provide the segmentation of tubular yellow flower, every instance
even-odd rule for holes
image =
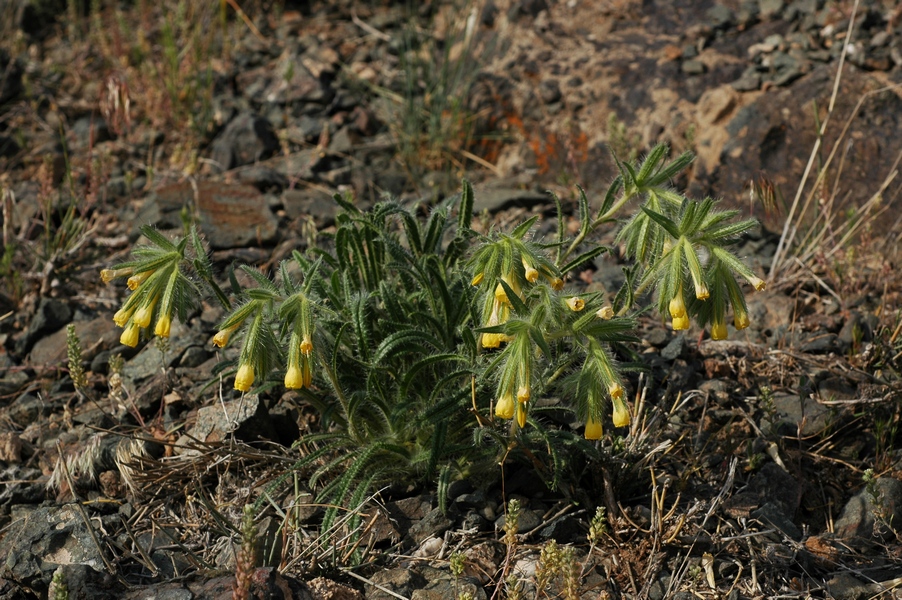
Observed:
[[[132,347],[136,347],[138,343],[140,329],[138,325],[133,321],[123,332],[120,337],[120,343],[126,346]]]
[[[285,375],[284,384],[287,389],[298,389],[304,387],[304,379],[303,374],[298,365],[290,365]]]
[[[312,383],[312,377],[311,360],[302,360],[301,368],[302,372],[303,382],[303,387],[310,388]]]
[[[481,273],[476,274],[471,281],[471,286],[477,286],[483,281],[484,277],[484,272],[479,272]]]
[[[154,271],[143,271],[145,272],[138,273],[128,278],[127,283],[130,290],[136,290]]]
[[[564,283],[562,279],[558,277],[555,277],[550,280],[550,284],[553,290],[557,291],[561,291],[564,287]]]
[[[740,307],[740,308],[734,310],[734,325],[737,330],[741,330],[746,328],[750,325],[750,321],[748,315],[746,311]]]
[[[534,283],[538,280],[539,276],[538,270],[533,267],[525,258],[522,258],[522,262],[525,272],[525,279],[530,282]]]
[[[519,387],[517,394],[517,399],[519,403],[524,403],[529,400],[531,395],[529,386],[524,385]]]
[[[757,291],[763,291],[766,287],[766,282],[758,277],[752,277],[749,281]]]
[[[603,432],[602,423],[589,418],[585,425],[584,437],[588,440],[596,440],[601,439]]]
[[[141,328],[147,328],[150,324],[153,311],[158,300],[158,296],[150,301],[139,307],[135,314],[133,321]]]
[[[572,311],[577,312],[582,311],[585,307],[585,301],[581,298],[575,296],[566,300],[566,304]]]
[[[130,275],[133,273],[133,269],[129,268],[125,268],[121,269],[102,269],[100,272],[101,279],[104,284],[108,283],[117,277],[121,277]]]
[[[113,319],[116,325],[120,327],[124,327],[133,313],[135,308],[128,310],[121,308],[114,314]]]
[[[670,316],[675,319],[685,317],[686,315],[686,307],[683,298],[682,289],[680,289],[674,297],[670,300],[669,307]]]
[[[727,339],[727,328],[725,322],[713,322],[711,328],[711,336],[712,340],[722,340]]]
[[[525,404],[518,404],[516,409],[517,415],[517,422],[519,427],[521,428],[525,427],[526,423],[527,410]]]
[[[696,295],[697,299],[701,300],[705,300],[710,297],[710,293],[705,283],[701,282],[695,285],[696,291]]]
[[[213,339],[213,344],[222,349],[228,342],[232,333],[237,329],[240,323],[231,327],[218,331],[215,335]]]
[[[508,393],[498,399],[495,409],[495,415],[500,418],[508,420],[513,418],[515,409],[515,404],[513,396]]]
[[[605,305],[599,309],[596,313],[596,317],[604,320],[608,320],[612,319],[615,315],[613,308],[609,305]]]
[[[505,308],[500,300],[496,297],[493,301],[492,310],[486,326],[491,327],[502,324],[506,321]],[[512,338],[506,334],[500,333],[482,333],[480,342],[483,348],[498,348],[502,342],[509,342]]]
[[[615,427],[620,427],[629,425],[630,421],[630,415],[628,407],[621,397],[615,397],[613,400],[613,423]]]
[[[622,387],[619,383],[615,382],[610,385],[609,390],[609,395],[615,400],[623,399],[624,391]]]
[[[234,389],[244,392],[248,391],[253,383],[255,375],[253,366],[247,363],[245,363],[240,365],[235,378]]]
[[[165,314],[161,314],[158,318],[156,323],[154,332],[158,337],[170,337],[171,319],[170,315]]]
[[[672,322],[672,326],[675,331],[684,330],[688,330],[690,326],[690,319],[688,315],[681,317],[674,317]]]
[[[313,350],[313,346],[312,341],[309,336],[310,335],[305,335],[300,344],[300,350],[305,356],[309,356]]]

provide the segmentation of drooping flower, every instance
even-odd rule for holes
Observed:
[[[734,307],[734,325],[737,330],[741,330],[747,328],[750,324],[748,313],[741,307]]]
[[[313,345],[311,339],[309,335],[305,335],[300,343],[300,350],[305,356],[309,356],[313,349]]]
[[[150,324],[154,309],[158,301],[159,297],[157,296],[140,306],[135,313],[133,321],[141,328],[147,328]]]
[[[518,403],[516,408],[517,416],[517,422],[519,427],[521,428],[525,427],[526,423],[527,411],[525,403]]]
[[[530,282],[534,283],[538,280],[539,276],[538,270],[533,267],[524,257],[522,261],[525,273],[525,279]]]
[[[706,284],[702,281],[695,284],[696,298],[700,300],[706,300],[710,297],[710,293]]]
[[[612,319],[615,315],[613,308],[609,305],[605,305],[596,311],[596,317],[604,320],[608,320]]]
[[[766,282],[763,280],[755,276],[754,276],[748,280],[754,288],[758,291],[763,291],[766,287]]]
[[[513,418],[515,409],[515,404],[513,396],[509,393],[505,393],[502,397],[498,399],[495,409],[495,415],[500,418],[508,420]]]
[[[614,399],[623,399],[624,391],[620,383],[615,382],[610,385],[609,390],[609,395]]]
[[[133,347],[137,346],[139,339],[140,328],[133,320],[123,331],[120,337],[120,343],[126,346]]]
[[[629,425],[630,421],[630,415],[628,407],[622,397],[622,391],[621,396],[613,397],[612,395],[613,403],[613,415],[612,419],[615,427],[620,427]]]
[[[675,331],[684,330],[688,330],[690,326],[690,319],[688,315],[681,317],[674,317],[672,321],[672,326]]]
[[[101,279],[104,284],[109,283],[114,279],[120,277],[131,275],[133,273],[133,269],[129,268],[124,268],[120,269],[102,269],[100,272]]]
[[[524,403],[529,400],[531,395],[529,386],[525,385],[521,385],[518,390],[517,395],[517,399],[519,403]]]
[[[222,329],[216,333],[213,339],[213,344],[222,349],[228,342],[232,333],[237,329],[240,323],[232,326],[228,328]]]
[[[129,277],[127,281],[127,285],[130,290],[135,290],[155,271],[151,270],[150,271],[146,271],[135,274]]]
[[[120,327],[125,327],[132,314],[133,314],[135,309],[133,308],[126,310],[125,308],[121,308],[114,314],[113,319],[116,325]]]
[[[564,287],[564,283],[562,279],[558,277],[555,277],[550,280],[550,284],[553,290],[557,291],[561,291]]]
[[[594,420],[590,417],[587,421],[585,425],[584,437],[588,440],[596,440],[601,439],[603,432],[602,422]]]
[[[566,301],[567,306],[574,312],[578,312],[582,311],[585,307],[585,302],[582,298],[574,296],[575,297],[568,298]]]
[[[686,316],[686,309],[681,288],[670,301],[669,306],[669,310],[670,314],[673,319],[681,318]]]
[[[507,321],[507,306],[500,300],[496,296],[493,301],[492,308],[486,327],[493,327]],[[502,342],[507,342],[511,341],[511,337],[503,333],[483,333],[481,336],[481,345],[485,348],[498,348]]]
[[[728,335],[727,330],[726,323],[721,321],[713,321],[711,328],[711,340],[722,340],[727,339]]]
[[[475,275],[471,281],[471,286],[475,287],[479,285],[483,280],[485,275],[484,272],[480,272]]]
[[[156,323],[154,332],[157,336],[166,338],[170,336],[171,320],[170,315],[166,314],[161,314],[158,318]]]
[[[244,363],[240,365],[235,378],[234,389],[244,392],[248,391],[252,385],[255,377],[254,368],[250,363]]]
[[[303,374],[299,366],[300,365],[290,365],[285,375],[284,384],[287,389],[298,389],[304,387],[304,381]]]

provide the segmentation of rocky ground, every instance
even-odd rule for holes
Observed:
[[[351,570],[341,557],[355,550],[340,534],[318,532],[322,512],[299,481],[297,531],[284,533],[280,509],[267,511],[256,522],[261,548],[275,549],[252,576],[260,598],[498,598],[502,574],[515,573],[533,598],[540,552],[552,542],[575,549],[579,590],[560,584],[549,597],[614,598],[888,598],[902,581],[898,531],[902,510],[897,429],[902,398],[900,316],[898,163],[902,147],[902,11],[895,3],[758,0],[711,2],[491,0],[469,4],[348,1],[243,4],[246,22],[225,2],[225,25],[217,12],[169,1],[79,12],[78,3],[16,0],[0,8],[0,176],[4,249],[0,301],[0,599],[46,597],[55,572],[63,573],[72,598],[218,598],[232,595],[241,510],[292,457],[291,442],[317,428],[316,412],[290,392],[240,398],[218,381],[221,356],[210,342],[223,313],[211,304],[174,329],[168,346],[122,347],[111,317],[126,294],[122,286],[102,286],[98,270],[126,258],[146,223],[174,233],[195,213],[220,272],[234,260],[267,268],[334,225],[334,192],[349,192],[364,206],[389,193],[407,202],[432,202],[456,191],[462,174],[476,182],[476,209],[484,222],[506,226],[534,213],[551,215],[548,188],[569,202],[578,183],[596,203],[616,172],[609,148],[624,158],[639,156],[660,141],[699,157],[676,184],[698,198],[709,194],[760,218],[765,226],[737,249],[771,285],[750,298],[751,327],[723,342],[670,331],[657,316],[642,317],[637,348],[645,372],[630,378],[636,419],[623,443],[637,464],[597,466],[600,499],[572,486],[552,492],[526,472],[484,485],[454,482],[449,510],[439,511],[433,489],[393,491],[366,506],[365,565]],[[570,284],[615,291],[622,279],[621,265],[607,255]],[[66,361],[66,326],[71,322],[80,339],[90,391],[76,394]],[[513,497],[522,503],[516,542],[503,541],[504,502]],[[596,504],[607,508],[607,532],[590,546],[587,535]],[[448,558],[458,550],[467,557],[463,575],[452,576]],[[785,222],[800,226],[792,244],[779,244]],[[796,210],[792,204],[810,161],[813,167]],[[138,441],[161,449],[161,455],[140,455]]]

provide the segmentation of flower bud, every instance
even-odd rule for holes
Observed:
[[[630,415],[629,410],[626,404],[622,399],[622,397],[615,397],[613,400],[613,423],[615,427],[620,427],[629,425],[630,421]]]
[[[529,264],[525,258],[523,258],[522,262],[525,272],[525,279],[530,282],[534,283],[538,280],[539,276],[539,271]]]
[[[766,282],[758,277],[752,277],[749,281],[757,291],[763,291],[766,287]]]
[[[737,330],[741,330],[747,328],[750,324],[748,313],[743,310],[734,311],[734,325]]]
[[[312,340],[310,339],[309,335],[305,335],[300,343],[300,350],[305,356],[309,356],[312,352],[313,348]]]
[[[495,415],[500,418],[508,420],[514,417],[515,403],[513,397],[510,393],[508,393],[499,398],[495,408]]]
[[[127,285],[129,289],[133,291],[137,289],[154,271],[143,271],[145,272],[138,273],[129,277],[127,281]]]
[[[253,366],[247,363],[244,363],[240,365],[235,378],[234,389],[244,392],[248,391],[254,382],[255,375]]]
[[[669,307],[669,311],[672,318],[681,318],[686,316],[686,309],[682,294],[682,289],[670,300]]]
[[[728,336],[726,324],[723,322],[713,322],[711,328],[711,340],[722,340],[727,339]]]
[[[518,402],[523,403],[527,402],[530,398],[531,395],[529,386],[524,385],[519,387],[517,394],[517,398]]]
[[[696,291],[696,298],[700,300],[705,300],[710,297],[710,293],[705,283],[701,282],[695,285]]]
[[[558,277],[555,277],[550,280],[550,284],[553,290],[557,291],[561,291],[564,287],[564,283],[562,279]]]
[[[139,339],[140,327],[133,321],[123,332],[120,337],[120,343],[133,348],[137,346]]]
[[[116,325],[120,327],[125,327],[129,319],[133,313],[134,309],[127,310],[123,308],[121,308],[114,314],[113,319]]]
[[[303,374],[298,365],[290,365],[285,375],[284,384],[287,389],[298,389],[304,387],[304,381]]]
[[[597,440],[602,437],[603,433],[602,423],[589,418],[585,425],[584,437],[588,440]]]
[[[156,323],[154,332],[156,336],[163,337],[169,337],[170,333],[171,323],[171,319],[170,315],[166,314],[161,314],[158,318]]]
[[[484,277],[484,272],[479,272],[481,273],[476,274],[471,281],[471,286],[477,286],[483,281]]]

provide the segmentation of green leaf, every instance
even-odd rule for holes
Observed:
[[[646,186],[651,186],[656,187],[667,183],[686,168],[694,161],[695,157],[693,153],[686,151],[651,177],[645,183]]]
[[[681,237],[679,229],[675,222],[660,213],[650,210],[644,205],[640,207],[643,212],[656,223],[662,227],[672,238],[677,239]]]
[[[514,313],[520,316],[526,316],[529,312],[528,308],[520,297],[507,283],[504,279],[499,279],[499,283],[505,291],[506,295]]]
[[[643,162],[637,175],[635,175],[634,179],[639,187],[647,187],[647,181],[655,170],[660,162],[666,155],[669,151],[669,147],[665,144],[658,144],[650,152]]]
[[[596,247],[580,255],[562,267],[560,270],[562,274],[566,274],[591,261],[598,256],[608,251],[608,248],[603,246],[596,246]]]
[[[466,179],[462,179],[462,188],[460,204],[458,208],[458,226],[460,230],[466,230],[470,229],[473,215],[474,197],[474,192],[471,183]]]
[[[524,236],[532,227],[537,221],[541,215],[535,215],[526,221],[517,226],[511,233],[510,236],[516,239],[522,239]]]
[[[164,236],[160,232],[150,225],[145,225],[140,227],[140,232],[152,243],[162,249],[169,252],[178,252],[177,246]]]
[[[379,345],[376,350],[370,363],[376,366],[380,366],[387,357],[404,353],[417,352],[421,352],[425,353],[427,349],[435,350],[434,341],[434,337],[423,331],[417,330],[402,330],[394,333],[385,338]]]

